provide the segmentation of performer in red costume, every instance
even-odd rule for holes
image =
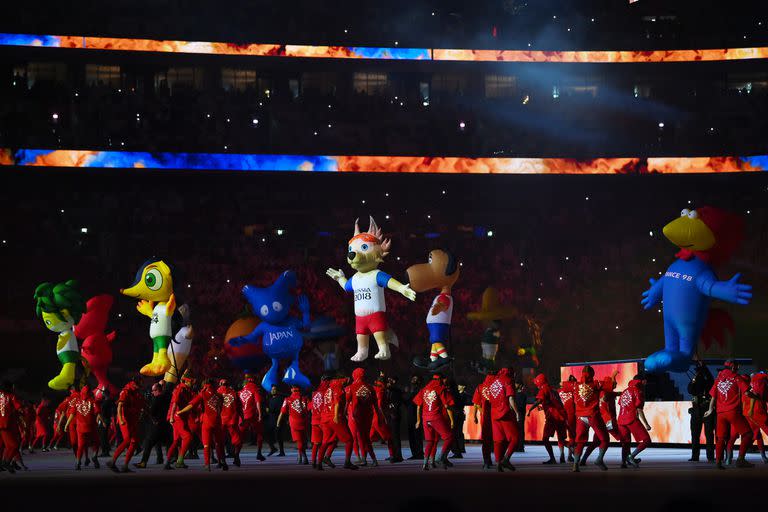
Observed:
[[[219,387],[217,391],[222,397],[222,410],[221,415],[222,427],[224,431],[229,433],[233,454],[233,464],[238,467],[241,467],[240,453],[243,444],[240,426],[242,419],[242,412],[236,391],[229,385],[226,379],[220,379],[219,383]]]
[[[480,421],[481,427],[481,448],[483,459],[483,469],[488,469],[492,468],[491,454],[493,450],[493,434],[490,407],[490,393],[488,389],[489,384],[493,380],[494,375],[488,374],[475,390],[472,401],[474,406],[474,422],[478,425],[478,411],[482,412]]]
[[[738,365],[734,360],[729,360],[724,363],[725,368],[719,373],[710,391],[712,398],[709,408],[705,414],[707,418],[715,409],[717,414],[716,441],[716,460],[718,469],[726,469],[723,465],[723,457],[727,438],[730,432],[730,439],[729,443],[732,447],[737,438],[741,435],[739,455],[736,463],[736,467],[754,467],[744,458],[753,441],[753,433],[742,412],[742,396],[746,395],[752,398],[759,398],[749,390],[749,383],[738,374]]]
[[[330,380],[328,387],[323,394],[323,404],[321,414],[321,426],[323,433],[323,444],[321,448],[321,459],[317,465],[317,470],[322,470],[323,463],[332,468],[335,467],[330,458],[336,445],[340,441],[345,444],[345,457],[344,468],[354,470],[359,468],[350,461],[353,448],[353,440],[345,421],[342,416],[344,396],[343,390],[346,379],[341,378]]]
[[[22,404],[22,413],[24,420],[24,426],[21,430],[21,449],[28,448],[29,453],[33,453],[32,444],[35,435],[34,432],[34,428],[36,421],[36,410],[32,403],[24,401]]]
[[[374,383],[373,388],[376,398],[376,405],[374,412],[369,438],[373,439],[377,437],[387,444],[389,455],[387,460],[392,461],[394,457],[394,452],[392,440],[392,433],[387,423],[386,416],[383,412],[389,407],[386,396],[386,377],[382,374]]]
[[[324,394],[328,388],[329,382],[325,376],[321,380],[320,384],[316,390],[311,394],[311,432],[312,454],[312,468],[317,470],[317,464],[321,461],[322,457],[320,450],[323,444],[323,433],[321,423],[321,418],[323,406],[323,400]]]
[[[83,455],[88,459],[88,449],[91,448],[93,455],[92,460],[95,469],[99,469],[98,452],[100,447],[97,432],[97,421],[103,424],[104,421],[100,414],[100,408],[93,395],[88,385],[84,385],[81,389],[75,408],[75,412],[68,417],[65,429],[69,429],[74,419],[77,426],[78,446],[76,455],[77,461],[75,469],[81,471],[81,463]]]
[[[67,430],[63,429],[67,420],[75,411],[76,404],[79,397],[77,390],[73,387],[70,390],[70,394],[67,398],[67,407],[64,415],[60,419],[60,426],[63,431],[68,432],[69,439],[71,448],[76,458],[77,451],[77,422]]]
[[[559,396],[567,415],[566,424],[569,442],[568,446],[569,450],[567,461],[572,463],[574,460],[574,453],[576,441],[576,405],[574,397],[575,396],[577,379],[574,375],[570,375],[568,380],[561,383],[561,387],[558,393]]]
[[[637,467],[640,462],[635,457],[652,443],[648,432],[652,429],[643,412],[644,400],[643,388],[645,381],[637,374],[629,383],[627,389],[622,392],[619,398],[620,411],[618,417],[618,427],[623,440],[622,453],[625,463]],[[637,448],[630,454],[624,454],[629,451],[629,446],[633,435],[638,444]]]
[[[309,464],[306,452],[305,445],[308,409],[307,399],[302,395],[301,390],[298,386],[292,386],[290,395],[284,399],[277,421],[277,426],[280,426],[285,415],[288,414],[288,420],[292,438],[297,445],[298,457],[298,464]]]
[[[437,449],[438,437],[444,441],[439,459],[442,467],[446,469],[451,465],[447,458],[448,451],[453,440],[453,435],[452,431],[454,422],[453,414],[450,408],[454,405],[454,399],[443,382],[443,377],[436,373],[432,378],[412,400],[417,407],[416,419],[416,430],[422,423],[424,427],[425,457],[423,470],[429,470],[430,464],[433,468],[437,466],[435,457]]]
[[[189,467],[184,463],[184,457],[194,437],[185,420],[181,419],[176,416],[177,411],[186,407],[190,402],[194,395],[193,388],[195,381],[187,370],[182,377],[180,383],[173,391],[167,417],[172,426],[173,432],[173,441],[168,450],[164,469],[168,470],[172,469],[171,465],[171,461],[178,449],[178,453],[175,468],[185,468]]]
[[[14,462],[18,462],[22,468],[27,469],[23,462],[20,451],[20,428],[25,428],[22,405],[15,394],[13,384],[5,380],[0,386],[0,442],[3,448],[0,454],[0,471],[5,470],[11,473],[15,473]]]
[[[129,468],[130,460],[134,453],[139,442],[139,420],[145,405],[145,400],[139,389],[139,378],[136,377],[125,385],[120,393],[117,404],[117,420],[123,439],[122,443],[115,449],[112,460],[107,463],[107,466],[115,472],[119,472],[128,473],[133,471]],[[117,460],[124,450],[126,453],[125,460],[121,471],[116,464]]]
[[[519,441],[518,419],[520,415],[515,402],[515,394],[514,371],[509,368],[501,368],[493,377],[488,386],[491,413],[494,449],[498,472],[502,472],[505,468],[514,471],[515,469],[510,460],[512,454]]]
[[[626,469],[627,465],[626,460],[629,454],[629,440],[623,438],[618,427],[616,408],[616,400],[619,394],[614,391],[616,384],[614,377],[605,377],[602,382],[604,390],[600,392],[599,404],[599,408],[601,416],[609,435],[619,442],[622,449],[621,467]],[[599,439],[595,437],[582,456],[580,465],[584,466],[591,454],[600,444]]]
[[[68,407],[69,397],[65,397],[56,408],[54,412],[53,425],[54,433],[49,445],[50,449],[57,450],[59,443],[64,436],[62,421],[66,421],[66,414]]]
[[[603,460],[609,445],[609,435],[599,409],[599,399],[601,391],[612,391],[613,385],[606,386],[604,381],[594,381],[594,369],[588,365],[583,368],[581,378],[575,387],[574,399],[576,406],[576,452],[573,465],[573,472],[579,472],[580,459],[585,445],[588,440],[590,426],[592,428],[596,437],[599,441],[599,454],[594,464],[604,470],[608,470]],[[615,378],[615,371],[610,382]]]
[[[214,387],[213,379],[206,379],[201,390],[190,402],[187,406],[177,412],[176,415],[181,416],[199,405],[203,406],[202,421],[202,427],[201,431],[204,450],[204,469],[211,471],[210,460],[211,450],[211,442],[215,443],[216,454],[221,466],[224,471],[228,471],[228,466],[224,457],[224,434],[222,426],[221,414],[223,405],[223,400]]]
[[[352,383],[345,389],[348,417],[348,424],[354,440],[361,453],[361,465],[367,465],[367,455],[371,456],[373,466],[379,465],[372,446],[371,434],[375,429],[373,425],[375,410],[378,406],[374,390],[365,380],[365,370],[357,367],[352,373]]]
[[[750,384],[752,393],[759,398],[753,398],[745,394],[742,398],[743,402],[743,414],[747,420],[751,428],[762,459],[764,463],[768,463],[763,439],[762,438],[761,430],[768,435],[768,413],[766,409],[766,401],[768,389],[766,385],[768,382],[768,374],[760,372],[752,375]]]
[[[566,438],[567,426],[566,428],[567,415],[566,411],[562,404],[556,391],[550,386],[546,377],[544,374],[540,374],[535,377],[534,382],[539,390],[536,396],[536,400],[529,410],[528,417],[538,406],[543,409],[545,417],[545,422],[542,440],[549,457],[549,459],[542,464],[554,464],[558,462],[555,458],[550,440],[550,437],[557,434],[558,444],[560,455],[560,464],[565,463],[565,458],[564,449]]]
[[[262,404],[262,397],[253,375],[245,374],[243,387],[238,394],[241,406],[243,417],[243,426],[244,430],[250,431],[257,444],[257,460],[262,461],[266,460],[262,453],[263,437]]]
[[[43,452],[47,452],[49,449],[48,447],[52,437],[51,429],[52,421],[52,417],[51,404],[49,398],[42,398],[36,409],[35,430],[35,436],[31,444],[31,448],[34,448],[39,442]]]

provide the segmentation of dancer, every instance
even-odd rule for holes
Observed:
[[[454,422],[453,414],[450,407],[454,405],[454,400],[448,391],[443,381],[443,376],[436,373],[414,398],[413,401],[417,407],[416,428],[423,424],[424,428],[425,452],[425,458],[422,470],[426,471],[437,466],[435,457],[437,449],[438,437],[444,441],[439,459],[441,466],[445,469],[452,465],[447,458],[448,452],[453,439],[452,431]]]
[[[49,451],[49,442],[51,442],[52,436],[51,427],[52,423],[51,404],[49,398],[43,397],[36,409],[35,426],[35,436],[30,447],[34,448],[39,440],[42,451],[45,452]]]
[[[616,384],[614,377],[605,377],[602,382],[604,389],[600,392],[599,405],[600,414],[609,435],[619,442],[622,450],[621,463],[622,469],[627,467],[626,460],[629,454],[629,440],[625,440],[622,436],[618,427],[616,408],[616,400],[619,394],[614,391]],[[599,440],[596,436],[581,457],[580,465],[584,466],[592,452],[601,444]]]
[[[14,393],[14,387],[12,383],[8,381],[4,381],[0,386],[0,442],[2,442],[3,448],[0,458],[0,471],[5,470],[12,474],[15,473],[14,462],[18,462],[25,470],[26,468],[23,463],[20,450],[20,433],[19,429],[25,427],[22,415],[22,405]]]
[[[58,444],[64,436],[62,421],[65,421],[69,402],[69,397],[65,397],[56,408],[54,411],[53,426],[54,433],[49,445],[49,449],[58,450]]]
[[[323,434],[321,418],[323,407],[323,400],[324,394],[328,388],[329,384],[329,380],[324,375],[319,386],[311,395],[311,432],[312,454],[312,468],[317,470],[317,464],[321,461],[322,457],[320,450],[323,444]]]
[[[386,444],[388,449],[389,454],[388,461],[394,460],[394,452],[392,438],[392,432],[387,423],[387,419],[384,411],[388,409],[389,405],[387,402],[386,391],[385,376],[382,375],[374,382],[373,389],[375,396],[375,405],[373,411],[373,418],[369,438],[371,440],[378,438]]]
[[[567,461],[571,464],[574,460],[573,454],[575,449],[576,431],[576,406],[574,396],[577,380],[574,375],[570,375],[567,381],[562,382],[560,390],[558,392],[560,399],[566,413],[566,427],[568,435],[568,454]]]
[[[539,374],[534,378],[534,383],[539,389],[535,402],[529,409],[528,416],[539,406],[543,409],[545,417],[545,422],[542,440],[550,458],[542,464],[557,464],[550,441],[550,437],[557,434],[558,446],[560,453],[560,464],[565,463],[565,458],[564,449],[566,438],[566,430],[567,414],[556,392],[549,384],[545,374]]]
[[[768,464],[768,457],[766,457],[766,453],[761,431],[768,433],[768,413],[766,410],[766,382],[768,382],[768,374],[763,372],[759,372],[752,375],[750,384],[752,393],[759,398],[753,398],[746,395],[743,396],[743,413],[751,428],[763,462]]]
[[[590,427],[599,441],[599,454],[594,464],[604,470],[608,469],[603,460],[609,445],[609,435],[599,409],[599,397],[601,391],[611,391],[613,386],[605,386],[604,381],[594,381],[594,369],[587,364],[582,370],[581,378],[575,387],[574,399],[576,403],[576,413],[577,417],[576,428],[576,450],[572,471],[579,472],[581,456],[588,439]],[[613,372],[611,380],[615,379],[617,372]]]
[[[100,464],[98,460],[99,446],[99,442],[97,434],[97,422],[103,423],[103,419],[100,414],[100,408],[93,395],[87,384],[82,387],[73,413],[68,417],[65,430],[69,428],[74,419],[77,423],[77,450],[76,457],[77,461],[75,469],[80,471],[83,454],[88,460],[88,449],[91,448],[93,456],[92,460],[95,469],[100,469]]]
[[[263,437],[262,400],[260,391],[255,379],[252,375],[246,374],[244,380],[243,386],[238,395],[240,401],[243,418],[243,423],[244,429],[249,430],[257,445],[257,460],[262,461],[266,460],[262,453]]]
[[[483,469],[492,469],[492,463],[491,456],[493,449],[493,436],[492,423],[490,409],[490,394],[488,387],[494,376],[494,371],[486,374],[484,381],[477,386],[473,395],[473,415],[475,424],[481,423],[481,448],[483,459]],[[481,412],[481,418],[478,422],[478,412]]]
[[[68,433],[71,448],[75,457],[77,452],[77,423],[74,423],[68,430],[64,428],[67,420],[76,410],[76,406],[79,396],[78,392],[73,386],[70,390],[70,394],[67,400],[67,407],[64,415],[60,419],[60,427],[63,431]],[[86,460],[86,465],[89,463]]]
[[[488,386],[492,425],[495,458],[498,472],[503,472],[505,468],[514,471],[514,466],[509,461],[519,441],[518,419],[520,415],[515,399],[514,369],[508,368],[501,368],[493,377]]]
[[[152,385],[151,392],[151,397],[146,412],[143,444],[142,445],[142,454],[140,462],[134,464],[134,467],[145,469],[154,448],[157,454],[156,464],[163,464],[161,442],[166,438],[170,425],[167,418],[167,413],[170,407],[171,394],[164,387],[165,381],[159,381]]]
[[[652,429],[643,412],[644,400],[643,389],[645,382],[640,375],[636,375],[629,383],[627,389],[622,392],[619,398],[620,411],[618,418],[618,426],[621,436],[626,447],[622,446],[622,453],[625,463],[639,468],[639,461],[636,456],[651,444],[651,439],[648,432]],[[629,451],[629,446],[633,435],[639,446],[631,454],[623,455]]]
[[[378,268],[388,254],[391,246],[391,240],[383,238],[383,233],[371,216],[368,231],[362,234],[356,219],[354,234],[348,243],[347,263],[357,272],[348,280],[341,269],[327,269],[326,274],[337,282],[346,291],[354,294],[354,305],[356,320],[357,352],[351,357],[351,361],[360,362],[368,358],[370,335],[372,334],[378,346],[378,352],[374,357],[381,360],[388,360],[391,356],[388,344],[398,345],[397,335],[389,328],[386,312],[385,288],[395,291],[412,301],[416,299],[416,292],[409,285],[401,283]]]
[[[192,388],[194,385],[194,380],[188,370],[187,370],[182,377],[180,382],[173,391],[167,417],[172,426],[173,432],[173,441],[166,454],[166,461],[164,469],[168,470],[172,469],[171,465],[171,461],[178,449],[178,452],[175,467],[180,469],[189,467],[184,463],[184,457],[194,438],[193,434],[185,420],[177,417],[176,412],[186,407],[191,401],[194,395]]]
[[[353,446],[353,439],[345,422],[342,417],[344,395],[342,391],[347,378],[337,378],[331,380],[323,396],[323,405],[321,415],[321,426],[323,433],[323,443],[320,458],[317,465],[317,470],[322,470],[324,464],[332,468],[336,467],[331,460],[331,456],[336,445],[340,440],[345,446],[345,459],[343,468],[357,471],[358,466],[352,464],[351,457]]]
[[[371,441],[371,433],[376,430],[373,425],[375,410],[378,406],[373,388],[365,380],[365,370],[357,367],[352,373],[352,382],[345,390],[348,415],[348,424],[354,440],[359,451],[360,465],[367,466],[367,456],[371,457],[373,466],[377,466],[378,462]]]
[[[240,453],[243,445],[240,424],[242,420],[242,413],[236,391],[231,387],[226,379],[220,379],[217,392],[222,396],[222,405],[221,420],[223,430],[229,434],[232,447],[233,465],[237,467],[241,467]]]
[[[735,465],[742,468],[754,467],[752,463],[746,461],[745,456],[753,441],[753,432],[742,413],[742,396],[746,394],[751,398],[759,398],[749,391],[749,383],[738,374],[739,365],[735,360],[727,360],[724,365],[724,369],[719,372],[714,384],[709,393],[713,397],[705,417],[711,415],[713,411],[717,413],[716,446],[716,463],[718,469],[724,469],[723,458],[729,431],[730,433],[729,447],[733,445],[741,435],[739,455]]]
[[[716,418],[714,413],[705,418],[704,414],[709,410],[711,398],[709,392],[714,382],[714,378],[708,368],[702,361],[697,361],[694,376],[688,385],[687,389],[692,398],[692,405],[689,411],[690,416],[691,444],[692,453],[689,461],[698,462],[701,448],[700,441],[702,429],[704,431],[706,443],[705,449],[707,462],[715,462],[715,432]]]
[[[206,379],[200,392],[191,400],[188,405],[175,413],[179,417],[192,410],[199,405],[203,406],[202,423],[202,439],[204,451],[204,469],[211,472],[211,467],[210,463],[211,457],[211,443],[215,442],[216,455],[220,465],[224,471],[228,471],[228,466],[224,457],[224,438],[221,419],[221,413],[223,404],[223,400],[214,387],[212,379]]]
[[[145,407],[145,401],[139,389],[139,378],[136,377],[124,386],[119,396],[117,406],[117,422],[123,438],[122,443],[116,448],[111,461],[107,462],[107,466],[113,471],[117,473],[130,473],[129,464],[139,442],[139,419]],[[118,468],[116,464],[118,458],[124,451],[126,452],[124,463],[122,469]]]
[[[309,464],[305,450],[306,428],[306,422],[308,411],[307,399],[302,394],[299,386],[295,385],[291,387],[291,394],[285,398],[279,415],[277,421],[278,427],[282,422],[283,418],[287,413],[292,439],[297,444],[298,458],[298,464]]]

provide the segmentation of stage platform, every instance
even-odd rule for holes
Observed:
[[[229,510],[242,507],[258,509],[268,506],[287,510],[450,511],[479,511],[488,506],[536,506],[547,510],[577,503],[579,508],[629,510],[713,510],[726,503],[763,503],[763,484],[768,476],[768,465],[762,464],[757,453],[748,456],[755,468],[718,470],[708,462],[689,463],[690,450],[667,448],[652,448],[643,453],[640,469],[620,469],[619,448],[610,448],[606,458],[609,470],[603,471],[590,464],[574,475],[568,464],[549,466],[540,464],[547,457],[542,446],[527,446],[525,452],[512,456],[518,471],[501,473],[481,469],[481,447],[471,443],[463,459],[453,459],[454,468],[422,471],[420,461],[408,461],[398,464],[383,463],[378,468],[368,467],[353,471],[336,468],[320,472],[295,464],[296,452],[290,448],[286,457],[269,457],[266,462],[258,462],[252,447],[244,449],[242,467],[204,472],[201,460],[189,461],[190,469],[167,471],[155,465],[131,474],[116,474],[105,468],[94,470],[91,466],[76,473],[70,451],[31,454],[24,457],[31,471],[11,475],[0,472],[0,493],[4,504],[24,507],[16,510],[38,510],[45,506],[59,506],[71,510],[76,506],[103,507],[107,510]],[[381,459],[386,458],[386,450],[379,448],[376,452]],[[339,462],[343,452],[336,450],[334,461]]]

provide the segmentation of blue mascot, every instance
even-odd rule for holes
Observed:
[[[263,288],[247,285],[243,288],[243,294],[254,312],[262,320],[249,335],[231,339],[229,343],[235,348],[248,343],[255,343],[261,337],[264,354],[272,360],[271,367],[262,380],[262,387],[268,391],[279,382],[278,372],[280,360],[290,358],[291,362],[284,375],[282,381],[291,386],[295,385],[305,389],[310,386],[310,380],[300,371],[298,357],[303,344],[303,338],[298,329],[308,330],[310,326],[310,306],[307,297],[303,295],[298,298],[298,305],[303,318],[299,319],[291,316],[290,311],[295,301],[290,289],[295,287],[297,280],[295,272],[286,270],[270,287]]]
[[[711,207],[705,206],[695,210],[682,209],[681,215],[663,228],[664,236],[680,249],[676,254],[677,259],[659,280],[650,279],[651,287],[643,293],[642,305],[647,310],[663,301],[665,348],[647,357],[644,364],[646,372],[685,372],[689,367],[705,325],[711,321],[709,305],[712,298],[735,304],[746,305],[752,299],[751,286],[739,282],[740,274],[736,274],[728,281],[719,281],[713,269],[729,260],[740,244],[743,231],[743,221],[739,216]]]

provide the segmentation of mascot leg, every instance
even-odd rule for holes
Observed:
[[[644,365],[645,371],[652,373],[662,373],[670,370],[671,366],[679,359],[680,345],[680,336],[677,329],[665,319],[664,325],[665,329],[665,349],[657,352],[649,356],[645,359]]]
[[[60,374],[48,382],[49,388],[56,390],[67,390],[74,382],[75,378],[76,362],[64,362]]]
[[[283,378],[284,382],[291,386],[296,385],[303,389],[307,389],[310,385],[310,381],[301,371],[299,367],[298,354],[296,354],[293,359],[290,365],[287,369]]]
[[[360,362],[367,359],[369,351],[369,335],[365,334],[357,334],[357,351],[350,359],[356,362]]]
[[[374,358],[380,360],[386,360],[390,359],[391,355],[388,343],[387,335],[386,331],[380,331],[375,333],[374,334],[374,338],[378,346],[378,351]]]
[[[262,385],[264,389],[268,392],[270,391],[273,385],[277,385],[279,381],[278,375],[279,361],[278,359],[272,358],[272,364],[270,368],[262,380]]]

